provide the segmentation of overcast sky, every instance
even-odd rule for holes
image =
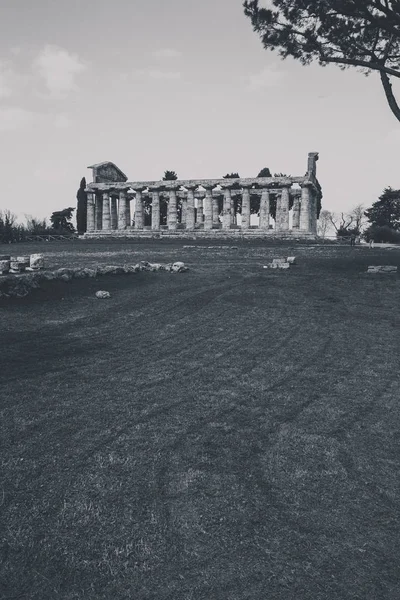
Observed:
[[[217,178],[236,170],[243,177],[255,176],[266,165],[272,171],[304,176],[309,151],[321,153],[316,172],[323,189],[323,207],[336,211],[345,210],[358,203],[372,205],[386,185],[400,188],[400,125],[389,111],[377,74],[367,78],[354,69],[343,72],[336,67],[304,67],[292,60],[281,61],[275,53],[265,51],[243,12],[241,0],[15,0],[0,0],[0,132],[1,208],[9,208],[22,219],[24,214],[47,218],[55,210],[76,205],[76,192],[83,175],[92,180],[87,165],[108,160],[114,162],[132,180],[159,180],[166,169],[175,170],[181,179]]]

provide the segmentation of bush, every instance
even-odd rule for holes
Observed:
[[[400,243],[400,232],[392,228],[387,225],[381,226],[376,226],[372,225],[365,231],[364,236],[365,240],[368,241],[372,240],[378,243]]]

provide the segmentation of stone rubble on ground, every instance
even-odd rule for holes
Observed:
[[[392,273],[397,272],[397,266],[384,265],[380,265],[378,266],[368,266],[368,268],[367,272],[370,273]]]
[[[97,298],[102,299],[110,298],[111,296],[109,292],[108,291],[101,290],[97,291],[96,294],[95,294]]]
[[[121,266],[113,265],[98,265],[94,267],[86,268],[79,267],[75,268],[60,268],[53,271],[45,271],[40,268],[30,268],[31,273],[23,273],[26,269],[11,273],[9,269],[11,260],[19,265],[24,266],[27,264],[25,257],[17,257],[25,259],[16,261],[15,257],[4,256],[0,256],[0,298],[21,297],[25,297],[34,289],[40,287],[40,282],[54,280],[60,280],[65,282],[69,282],[73,279],[94,278],[98,276],[107,275],[129,274],[144,271],[166,271],[174,273],[182,273],[190,269],[181,261],[165,265],[158,263],[152,263],[144,261],[134,265],[126,265]]]
[[[264,270],[269,268],[274,269],[281,269],[286,270],[290,268],[290,265],[295,264],[295,257],[289,257],[287,258],[274,258],[271,263],[268,264],[263,266]]]

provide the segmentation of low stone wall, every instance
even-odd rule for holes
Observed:
[[[165,271],[173,273],[180,273],[188,270],[188,268],[183,262],[179,262],[164,264],[143,261],[134,265],[128,265],[116,266],[112,265],[104,266],[98,266],[95,268],[61,268],[54,271],[44,271],[33,273],[10,275],[0,277],[0,298],[22,298],[27,296],[34,290],[40,288],[42,283],[46,281],[58,280],[68,282],[74,279],[95,278],[106,275],[127,275],[143,271]]]

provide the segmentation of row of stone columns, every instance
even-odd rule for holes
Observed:
[[[119,192],[118,199],[111,191],[105,191],[97,195],[89,192],[87,200],[87,231],[104,230],[123,230],[131,226],[131,219],[130,198],[126,189]],[[311,183],[303,183],[301,191],[301,202],[298,194],[294,199],[292,217],[292,229],[316,234],[316,205],[317,199]],[[219,216],[218,199],[213,197],[211,188],[206,188],[204,198],[197,198],[197,223],[203,223],[204,230],[210,230],[219,225]],[[289,230],[289,212],[290,186],[281,186],[281,191],[277,196],[275,230],[282,232]],[[195,187],[187,188],[187,194],[182,204],[182,216],[181,220],[189,230],[195,228],[196,221],[195,214]],[[232,198],[231,187],[225,187],[223,191],[222,229],[230,229],[235,220]],[[269,229],[270,213],[270,191],[266,188],[261,190],[259,229]],[[177,190],[169,190],[167,225],[169,230],[177,230]],[[155,188],[149,190],[152,197],[152,210],[151,229],[160,230],[160,190]],[[241,229],[245,230],[250,228],[250,188],[244,187],[242,193]],[[136,190],[135,215],[135,229],[143,229],[144,225],[143,192],[146,188]]]

